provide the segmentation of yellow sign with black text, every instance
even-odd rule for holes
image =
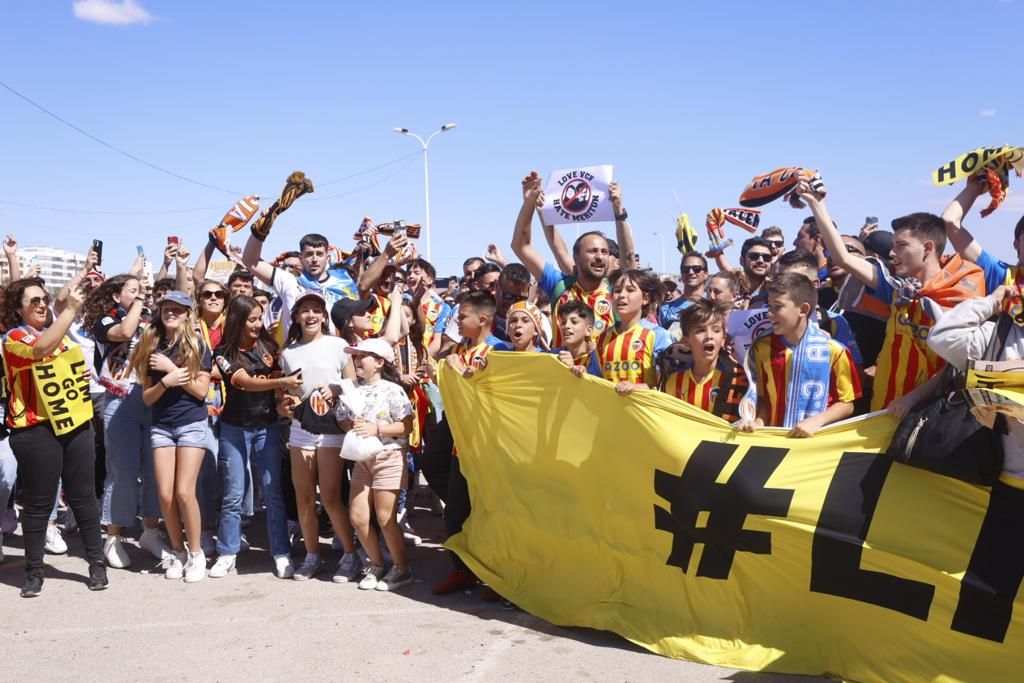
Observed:
[[[64,351],[44,361],[38,361],[31,366],[34,385],[44,407],[52,428],[58,436],[70,432],[89,421],[93,416],[93,406],[89,390],[89,380],[85,373],[86,365],[81,348],[75,344],[67,344]]]
[[[782,429],[739,434],[724,422],[666,394],[650,391],[619,397],[607,381],[587,376],[578,380],[551,355],[491,353],[487,368],[467,380],[443,366],[440,389],[472,500],[472,512],[462,532],[447,541],[476,574],[513,603],[553,623],[609,630],[662,655],[751,670],[833,675],[857,681],[1004,680],[1024,664],[1024,608],[1017,594],[1024,568],[1024,491],[999,483],[991,491],[890,461],[883,455],[897,423],[885,415],[835,425],[810,439],[788,439]]]

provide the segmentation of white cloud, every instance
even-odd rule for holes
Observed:
[[[995,117],[997,113],[997,109],[984,109],[979,111],[979,115],[983,118],[991,118]]]
[[[74,15],[79,19],[90,22],[115,25],[148,24],[153,20],[153,16],[135,0],[76,0],[73,5]]]

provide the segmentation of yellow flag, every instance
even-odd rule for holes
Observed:
[[[897,422],[885,415],[858,420],[824,430],[811,439],[789,439],[781,429],[740,435],[718,418],[654,390],[619,397],[608,382],[588,376],[578,380],[552,356],[492,352],[487,368],[467,380],[444,366],[441,376],[444,401],[472,501],[472,513],[462,532],[447,542],[479,577],[517,605],[554,623],[610,630],[659,654],[737,668],[808,674],[827,673],[858,681],[1005,680],[1020,668],[1024,646],[1024,607],[1016,596],[1024,563],[1024,493],[1000,484],[990,491],[890,461],[883,455]]]
[[[953,184],[970,176],[999,159],[1004,159],[1006,164],[1014,168],[1019,172],[1024,170],[1024,147],[1019,147],[1004,145],[995,147],[980,147],[962,155],[933,171],[932,176],[934,184],[938,186]]]
[[[33,380],[36,392],[40,396],[52,428],[58,436],[74,430],[92,418],[94,413],[89,388],[89,381],[84,374],[86,366],[81,348],[75,344],[68,344],[67,350],[46,361],[38,361],[31,366]]]

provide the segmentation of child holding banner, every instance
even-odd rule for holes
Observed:
[[[495,298],[485,291],[474,291],[466,295],[460,303],[458,314],[459,333],[466,341],[459,343],[447,357],[446,362],[457,372],[467,377],[486,367],[486,358],[491,350],[510,351],[511,347],[493,335],[492,329],[496,306]],[[449,536],[460,532],[471,511],[468,485],[460,469],[458,456],[453,452],[446,494],[444,515],[446,531]],[[454,568],[446,578],[432,587],[433,594],[447,594],[475,585],[477,579],[460,558],[451,552]]]
[[[206,402],[211,380],[212,354],[198,333],[192,297],[174,289],[158,302],[152,322],[131,354],[131,367],[142,382],[144,403],[152,408],[152,443],[156,484],[172,554],[165,562],[165,578],[193,583],[204,579],[206,571],[206,558],[201,546],[202,523],[196,489],[199,471],[206,453],[208,424]],[[182,535],[183,523],[187,545]]]
[[[683,337],[692,354],[693,364],[689,367],[670,374],[664,382],[663,391],[700,409],[732,422],[739,418],[738,405],[747,387],[747,381],[741,368],[723,349],[726,340],[725,327],[725,317],[723,311],[707,300],[699,300],[682,312],[679,323]]]
[[[66,335],[85,299],[78,290],[68,293],[66,307],[51,325],[50,299],[40,278],[27,278],[11,283],[4,292],[2,323],[7,332],[3,339],[3,365],[9,400],[5,419],[24,492],[22,522],[25,545],[26,576],[21,593],[22,597],[35,597],[41,592],[44,578],[43,563],[46,527],[60,481],[81,532],[89,565],[89,590],[104,590],[108,585],[95,489],[95,447],[91,419],[93,414],[86,363],[79,348]]]
[[[594,344],[591,340],[594,324],[594,312],[580,301],[568,301],[560,307],[558,313],[558,325],[564,344],[552,351],[578,378],[586,374],[601,377],[601,364]]]
[[[619,320],[613,327],[605,331],[598,340],[598,351],[604,378],[616,384],[616,391],[621,395],[628,395],[634,391],[656,388],[658,384],[657,360],[661,353],[671,345],[673,340],[667,331],[646,319],[651,312],[657,310],[663,296],[663,286],[659,278],[650,271],[631,269],[612,274],[612,283],[615,312]]]
[[[768,283],[768,314],[773,333],[757,340],[747,353],[746,366],[750,387],[740,406],[742,418],[737,427],[750,433],[763,426],[784,427],[790,430],[789,437],[805,438],[812,436],[824,426],[844,419],[853,415],[853,403],[861,394],[860,384],[850,351],[825,333],[811,318],[817,304],[817,292],[812,282],[802,274],[792,272],[782,274]]]

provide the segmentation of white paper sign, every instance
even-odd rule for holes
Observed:
[[[730,314],[726,322],[727,332],[733,340],[736,358],[742,367],[745,362],[745,358],[749,349],[758,338],[772,333],[772,327],[768,317],[768,308],[760,308],[751,310],[735,311]]]
[[[548,225],[604,221],[614,221],[614,210],[608,198],[608,187],[612,180],[613,167],[609,164],[600,166],[582,167],[554,171],[549,178],[545,190],[545,202],[541,210],[542,217]]]

